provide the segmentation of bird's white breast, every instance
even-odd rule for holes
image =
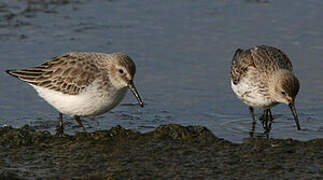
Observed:
[[[240,99],[246,104],[249,106],[251,106],[257,108],[261,108],[265,109],[276,104],[270,97],[266,96],[263,95],[265,94],[260,93],[259,87],[252,82],[246,77],[245,77],[241,79],[238,84],[235,85],[231,79],[231,86],[234,92],[238,97]]]
[[[106,89],[98,89],[95,83],[93,83],[82,91],[77,95],[72,95],[64,94],[60,92],[41,87],[33,85],[30,85],[37,91],[40,96],[44,99],[51,105],[56,108],[59,112],[73,116],[77,115],[78,116],[93,116],[101,114],[106,112],[118,105],[124,97],[127,91],[127,88],[116,89],[111,87],[108,92]]]

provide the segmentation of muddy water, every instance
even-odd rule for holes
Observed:
[[[4,71],[9,68],[21,68],[39,64],[47,59],[69,51],[125,52],[131,56],[137,64],[136,85],[147,106],[142,109],[136,105],[136,99],[129,93],[121,105],[110,112],[92,119],[84,119],[84,123],[89,131],[109,128],[117,125],[143,132],[149,131],[161,124],[176,123],[186,125],[202,125],[207,127],[217,136],[236,142],[241,142],[243,138],[248,137],[251,121],[247,107],[237,99],[230,88],[229,77],[229,68],[232,56],[236,48],[248,48],[255,45],[264,44],[278,47],[288,54],[294,65],[295,71],[301,82],[301,89],[296,101],[296,105],[303,131],[297,131],[292,115],[285,104],[273,108],[274,122],[270,137],[305,140],[323,136],[323,65],[322,61],[323,51],[323,4],[322,0],[296,1],[292,0],[280,1],[263,1],[249,0],[227,1],[223,0],[217,1],[208,0],[196,1],[170,0],[144,0],[140,1],[124,0],[70,0],[33,0],[27,1],[5,0],[0,2],[0,72],[0,105],[0,125],[9,125],[19,127],[28,124],[42,130],[45,129],[53,132],[57,123],[58,113],[41,99],[31,87],[7,75]],[[71,117],[66,117],[66,132],[71,133],[81,130]],[[256,131],[258,135],[262,135],[262,128],[258,122]],[[256,116],[260,116],[262,111],[258,110]]]

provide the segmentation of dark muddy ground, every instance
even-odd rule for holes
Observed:
[[[296,141],[291,139],[282,140],[276,139],[245,139],[242,144],[237,144],[215,137],[207,128],[199,126],[183,126],[171,124],[158,127],[154,131],[143,134],[131,131],[118,126],[109,130],[97,131],[87,134],[78,132],[75,136],[57,137],[45,131],[35,131],[27,126],[17,129],[9,127],[0,128],[0,179],[123,179],[323,179],[323,139],[317,139],[305,142]]]

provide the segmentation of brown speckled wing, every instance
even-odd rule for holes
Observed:
[[[258,69],[273,71],[279,69],[286,69],[293,72],[293,68],[291,63],[287,55],[280,50],[276,48],[268,46],[263,45],[261,46],[257,46],[251,49],[251,54],[254,59],[255,64],[257,68]]]
[[[234,84],[238,84],[241,78],[243,78],[246,74],[250,66],[255,67],[252,56],[251,55],[250,50],[246,50],[238,49],[235,52],[235,53],[232,60],[231,71],[231,78]]]
[[[98,72],[98,67],[91,63],[91,58],[85,54],[79,53],[68,53],[61,56],[56,57],[38,66],[27,69],[15,70],[7,70],[7,73],[31,84],[42,87],[61,92],[65,94],[73,95],[77,95],[80,91],[93,82]]]

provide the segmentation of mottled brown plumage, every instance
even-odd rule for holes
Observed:
[[[267,73],[279,70],[284,69],[288,70],[292,72],[293,68],[291,63],[288,57],[280,50],[276,48],[268,46],[263,45],[261,46],[257,46],[251,49],[245,50],[237,49],[232,60],[231,71],[231,78],[236,85],[240,79],[244,77],[250,68],[256,69],[259,73],[263,72],[263,76],[268,79]]]
[[[9,74],[29,83],[37,86],[46,88],[64,93],[64,94],[75,95],[79,94],[81,90],[90,85],[96,79],[101,78],[104,86],[108,88],[107,86],[111,86],[110,80],[106,78],[108,78],[108,74],[109,72],[107,66],[109,66],[109,61],[106,60],[113,59],[109,56],[120,56],[120,64],[121,64],[128,69],[132,76],[134,76],[136,69],[134,64],[128,56],[119,53],[115,53],[107,56],[107,54],[97,53],[71,52],[51,59],[41,65],[26,69],[16,70],[6,70]],[[97,63],[93,63],[94,60]]]
[[[300,129],[297,116],[294,105],[295,98],[299,90],[299,81],[293,73],[293,67],[288,57],[280,50],[273,47],[263,45],[261,46],[256,46],[247,50],[238,49],[234,54],[231,67],[231,85],[233,90],[236,94],[245,104],[249,105],[252,116],[253,116],[253,111],[252,107],[263,108],[265,112],[268,117],[271,107],[279,103],[284,103],[290,105],[292,111],[296,122],[297,128]]]

